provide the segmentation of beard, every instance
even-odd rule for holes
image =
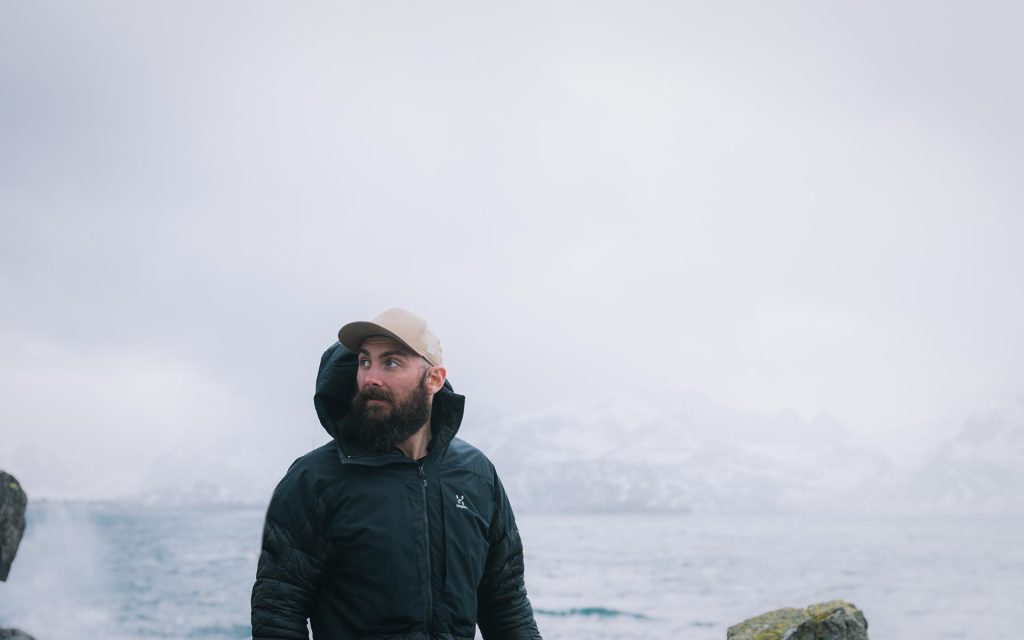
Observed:
[[[417,432],[429,419],[431,411],[431,397],[426,388],[426,374],[406,398],[397,399],[393,393],[378,387],[367,387],[356,394],[352,402],[349,419],[343,422],[341,431],[345,439],[366,447],[373,453],[385,453]],[[369,400],[383,400],[391,407],[389,412],[386,405],[376,404],[370,405]]]

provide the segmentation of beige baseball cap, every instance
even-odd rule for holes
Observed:
[[[425,320],[410,311],[399,308],[393,308],[380,313],[371,321],[357,321],[346,324],[339,330],[338,337],[341,344],[351,352],[358,353],[362,342],[367,338],[373,336],[384,336],[395,340],[425,359],[433,366],[443,366],[442,348],[439,340],[429,329]]]

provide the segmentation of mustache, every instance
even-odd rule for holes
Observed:
[[[364,402],[370,400],[379,400],[393,402],[393,395],[386,390],[378,387],[367,387],[356,393],[356,401],[362,400]]]

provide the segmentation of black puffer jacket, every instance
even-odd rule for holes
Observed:
[[[454,393],[449,383],[435,396],[431,422],[434,435],[428,455],[417,463],[397,451],[372,456],[339,439],[339,423],[344,419],[355,391],[356,357],[337,343],[326,351],[321,361],[314,402],[322,425],[335,440],[296,460],[274,492],[267,515],[252,602],[253,638],[308,640],[306,620],[310,620],[314,638],[321,640],[374,639],[470,639],[478,623],[485,639],[540,639],[525,589],[522,544],[507,497],[491,463],[479,450],[454,437],[463,416],[464,398]]]

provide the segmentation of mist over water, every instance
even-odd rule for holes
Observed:
[[[850,600],[866,611],[872,639],[1002,637],[1015,628],[1020,593],[1024,592],[1024,519],[992,517],[734,516],[634,514],[521,515],[518,519],[526,550],[527,584],[541,631],[548,640],[634,640],[675,637],[721,640],[727,627],[766,610],[839,598]],[[30,506],[28,528],[9,583],[0,584],[0,625],[18,627],[40,638],[63,640],[91,637],[125,640],[141,638],[240,640],[250,637],[249,596],[255,574],[263,510],[251,508],[144,507],[122,504],[49,503]]]
[[[90,637],[126,640],[144,637],[169,638],[241,638],[249,636],[247,589],[253,585],[263,513],[253,509],[212,508],[156,509],[130,505],[87,503],[42,503],[29,506],[26,531],[9,584],[0,585],[0,626],[15,626],[39,638],[73,638]]]

